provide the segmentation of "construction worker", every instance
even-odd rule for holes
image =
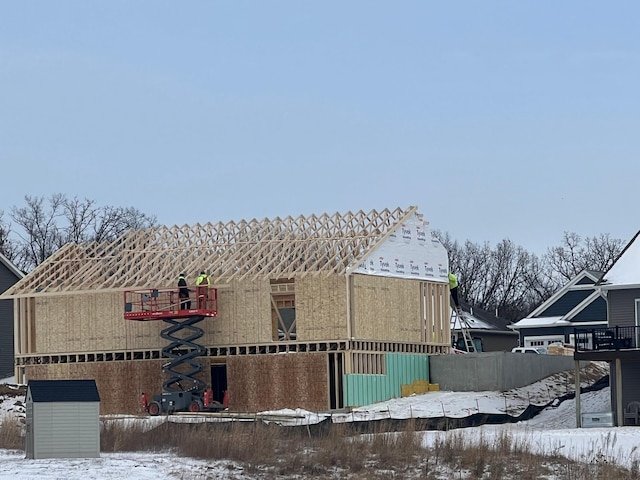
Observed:
[[[208,297],[208,290],[210,286],[210,280],[205,271],[202,270],[196,280],[196,289],[198,300],[198,304],[200,309],[206,309]]]
[[[458,281],[456,275],[450,272],[448,275],[449,281],[449,285],[451,296],[453,300],[455,310],[459,313],[461,310],[459,303],[458,296]]]
[[[190,292],[189,288],[188,288],[184,273],[179,274],[178,285],[179,289],[180,307],[181,310],[187,309],[191,309]]]

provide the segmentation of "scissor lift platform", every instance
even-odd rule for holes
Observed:
[[[195,298],[191,298],[190,303],[197,308],[183,308],[185,301],[179,298],[179,288],[155,288],[136,290],[129,290],[124,292],[124,319],[129,320],[144,321],[193,317],[195,316],[212,317],[217,317],[217,289],[205,287],[188,287],[192,291],[196,293]]]

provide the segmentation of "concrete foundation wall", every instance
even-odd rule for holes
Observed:
[[[575,365],[573,358],[568,356],[550,355],[540,355],[504,352],[488,352],[482,353],[451,355],[439,355],[431,356],[429,360],[430,372],[430,382],[439,384],[441,390],[454,391],[504,391],[525,386],[557,373],[573,369]]]

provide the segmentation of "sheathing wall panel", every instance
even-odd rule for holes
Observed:
[[[318,276],[310,276],[300,279],[296,283],[296,317],[297,339],[304,341],[345,339],[347,335],[347,314],[346,281],[344,275],[322,275]]]
[[[141,414],[141,393],[146,392],[149,399],[155,394],[161,393],[163,377],[161,371],[163,360],[147,360],[145,361],[134,361],[87,363],[36,365],[26,367],[26,376],[28,380],[95,379],[101,400],[100,405],[100,414],[124,413],[133,414]]]
[[[164,323],[160,321],[138,322],[123,320],[123,295],[119,293],[103,293],[97,294],[63,295],[55,297],[36,297],[35,304],[36,353],[61,353],[107,351],[129,349],[143,349],[162,348],[163,342],[159,335]]]
[[[329,400],[328,387],[328,362],[326,353],[296,353],[259,356],[241,356],[227,358],[227,371],[230,409],[237,411],[258,411],[287,408],[301,408],[315,411],[327,409]]]
[[[353,304],[354,330],[351,335],[358,339],[405,342],[423,342],[421,328],[421,313],[420,282],[415,280],[399,279],[365,275],[353,275]]]
[[[288,408],[304,408],[312,410],[323,410],[328,408],[328,392],[327,355],[323,353],[298,353],[270,355],[227,357],[227,376],[230,410],[252,412],[271,409]],[[26,380],[91,379],[95,379],[101,399],[101,414],[112,414],[116,413],[141,414],[141,392],[146,392],[150,401],[153,395],[162,393],[162,382],[166,377],[161,373],[162,365],[167,360],[145,360],[141,361],[128,361],[63,364],[33,365],[26,367]],[[210,383],[210,365],[221,360],[201,359],[205,369],[199,376],[206,384]]]
[[[35,313],[36,349],[33,353],[62,353],[163,348],[165,343],[160,336],[160,331],[167,325],[161,321],[125,321],[123,317],[123,293],[110,293],[35,297]],[[199,326],[206,332],[200,343],[204,345],[227,345],[270,342],[272,337],[270,316],[271,312],[270,287],[268,280],[253,281],[239,281],[218,289],[218,318],[206,318]]]
[[[205,334],[201,343],[205,345],[227,345],[268,342],[272,340],[271,323],[271,310],[270,287],[268,279],[235,281],[218,289],[218,316],[211,321],[207,320],[203,327]]]

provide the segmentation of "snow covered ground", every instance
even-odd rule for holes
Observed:
[[[488,441],[507,432],[516,441],[526,441],[534,453],[559,454],[575,460],[586,462],[607,461],[630,467],[633,461],[640,461],[637,449],[640,442],[640,427],[592,428],[576,429],[575,399],[553,402],[553,392],[561,392],[570,384],[557,375],[524,388],[507,392],[434,392],[389,401],[356,409],[350,413],[330,415],[331,421],[340,422],[386,418],[441,417],[444,413],[451,418],[461,418],[477,412],[518,414],[529,404],[552,404],[531,420],[510,424],[494,425],[454,430],[447,432],[433,431],[421,432],[424,446],[434,445],[437,439],[444,435],[465,435],[470,441],[481,438]],[[36,478],[44,480],[55,479],[83,480],[88,479],[154,479],[162,478],[189,479],[231,479],[252,478],[237,465],[230,462],[213,462],[179,457],[169,453],[102,453],[100,459],[46,460],[27,460],[22,451],[0,450],[0,479],[29,480]],[[315,423],[324,419],[326,415],[297,410],[283,410],[275,412],[262,412],[264,419],[286,424]],[[611,410],[609,387],[598,391],[581,394],[582,412],[603,412]],[[15,415],[23,411],[22,397],[0,397],[0,415]],[[170,421],[195,421],[192,417],[171,416]],[[167,419],[156,417],[147,421],[156,423]]]

